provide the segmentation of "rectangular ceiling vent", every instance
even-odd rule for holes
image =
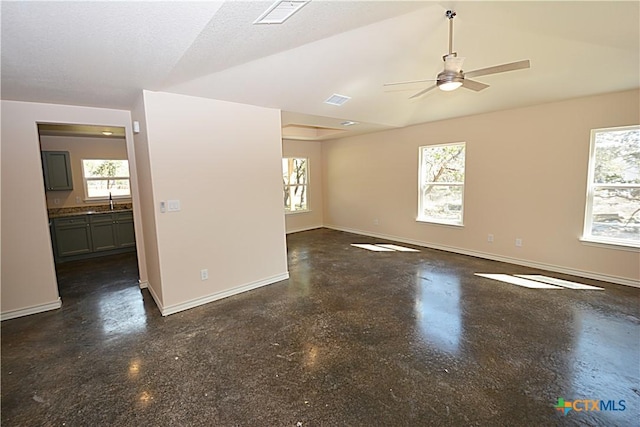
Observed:
[[[324,103],[337,106],[341,106],[349,100],[351,99],[350,97],[338,94],[334,94],[328,98]]]
[[[282,24],[295,13],[308,3],[311,0],[280,0],[275,2],[272,6],[253,22],[253,24]]]

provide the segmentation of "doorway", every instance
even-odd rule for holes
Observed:
[[[54,256],[60,297],[65,298],[65,275],[60,273],[72,269],[74,265],[81,265],[88,272],[101,270],[100,266],[106,263],[116,270],[138,265],[136,250],[129,162],[124,128],[107,126],[39,123],[38,129],[52,252]],[[92,286],[104,290],[104,285],[96,274],[94,281],[89,274],[85,280],[87,288]],[[139,274],[136,267],[136,279],[131,281],[132,288],[139,285]]]

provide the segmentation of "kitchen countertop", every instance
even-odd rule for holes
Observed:
[[[110,210],[109,205],[104,205],[84,206],[64,208],[58,208],[48,209],[48,215],[50,219],[55,218],[84,215],[125,212],[130,212],[132,209],[131,203],[121,203],[115,205],[113,210]]]

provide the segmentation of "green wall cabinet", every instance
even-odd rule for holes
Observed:
[[[79,215],[53,219],[54,248],[56,261],[61,262],[107,255],[135,250],[135,235],[132,211],[124,211]]]
[[[63,151],[41,151],[45,186],[46,191],[54,191],[73,190],[73,184],[69,152]]]

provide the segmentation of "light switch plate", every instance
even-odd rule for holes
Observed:
[[[171,212],[179,211],[181,210],[180,201],[178,200],[168,200],[167,205],[168,203],[168,211]]]

